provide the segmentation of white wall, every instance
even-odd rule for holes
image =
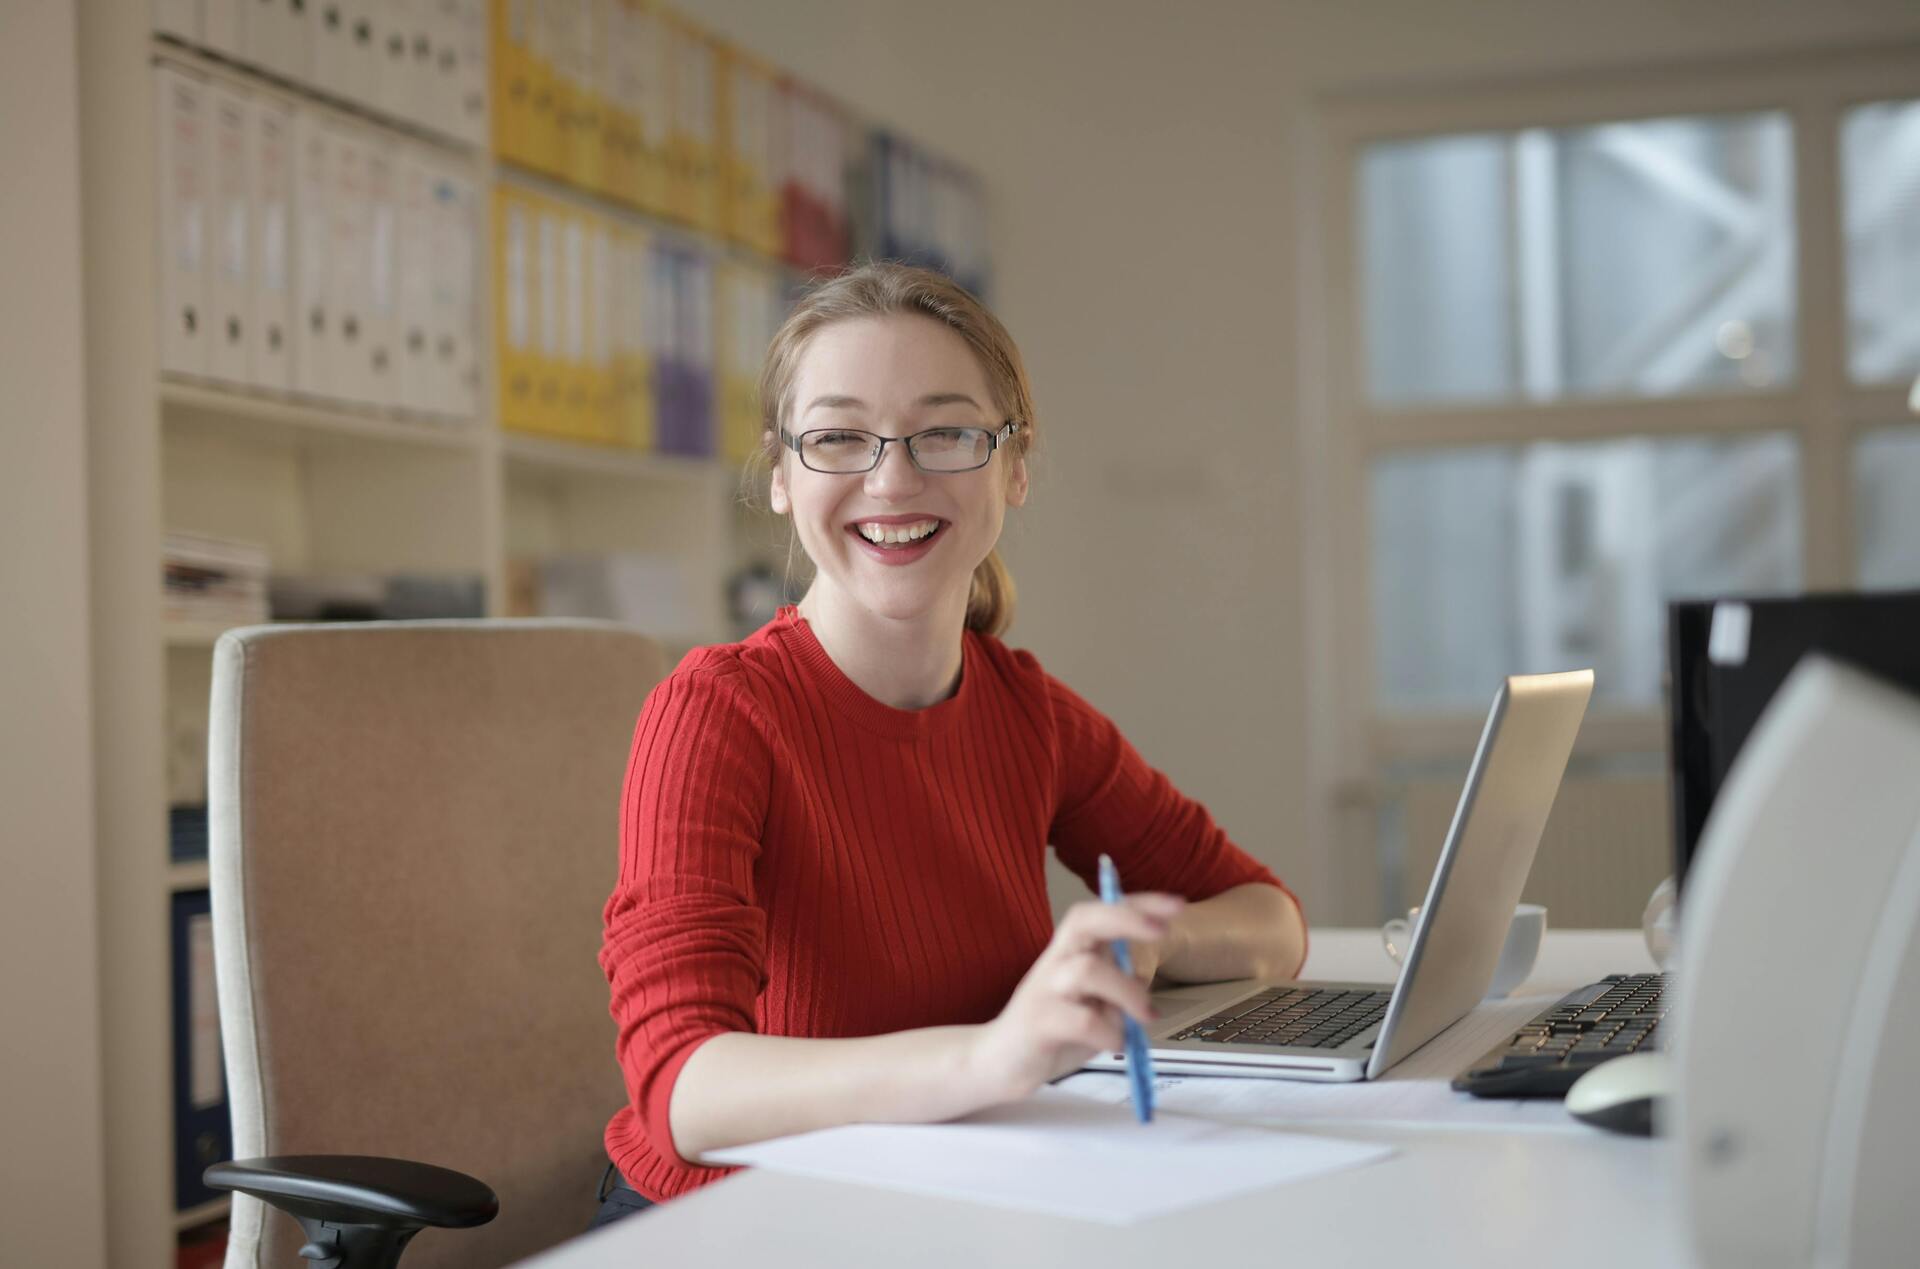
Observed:
[[[0,312],[0,602],[0,797],[6,826],[0,876],[0,1112],[0,1265],[104,1265],[100,1199],[103,1172],[91,756],[85,426],[81,348],[81,279],[77,77],[74,0],[10,0],[0,22],[0,238],[0,276],[7,290]]]
[[[1361,918],[1330,900],[1331,863],[1306,841],[1307,753],[1318,740],[1308,720],[1297,398],[1292,136],[1326,94],[1632,69],[1653,62],[1799,52],[1920,37],[1920,7],[1909,0],[1859,0],[1813,5],[1794,0],[1626,0],[1602,6],[1563,0],[1146,3],[1142,0],[976,0],[963,6],[872,0],[684,0],[683,7],[725,35],[983,172],[993,204],[994,304],[1021,344],[1034,380],[1048,457],[1028,508],[1010,521],[1008,556],[1022,595],[1011,637],[1118,720],[1144,754],[1210,807],[1235,838],[1303,889],[1310,917]]]

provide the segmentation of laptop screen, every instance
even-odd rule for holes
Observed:
[[[1681,887],[1719,787],[1759,716],[1802,655],[1816,650],[1920,694],[1920,591],[1895,592],[1817,594],[1783,598],[1730,598],[1673,602],[1668,609],[1670,737],[1674,827],[1674,876]]]

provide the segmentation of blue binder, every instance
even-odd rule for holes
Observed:
[[[173,1070],[177,1208],[182,1210],[204,1204],[220,1196],[201,1181],[205,1167],[232,1157],[227,1085],[218,1033],[211,954],[210,892],[202,890],[173,893],[171,913]]]

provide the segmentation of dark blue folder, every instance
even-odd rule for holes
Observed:
[[[231,1159],[232,1153],[227,1087],[220,1045],[203,1043],[195,1053],[194,1008],[213,1009],[213,984],[208,942],[211,927],[209,892],[201,890],[172,894],[171,953],[174,1116],[176,1168],[176,1208],[185,1209],[207,1203],[220,1195],[203,1184],[202,1175],[207,1165]],[[215,1069],[204,1069],[210,1060]]]

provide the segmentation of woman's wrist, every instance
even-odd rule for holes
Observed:
[[[1167,934],[1160,942],[1156,974],[1163,974],[1176,981],[1181,980],[1180,964],[1192,947],[1193,922],[1193,909],[1190,905],[1172,920]]]
[[[1030,1090],[1015,1087],[1010,1077],[1012,1064],[999,1050],[999,1034],[993,1022],[956,1028],[964,1033],[960,1050],[957,1077],[950,1088],[959,1090],[960,1100],[966,1103],[963,1113],[1019,1099]]]

